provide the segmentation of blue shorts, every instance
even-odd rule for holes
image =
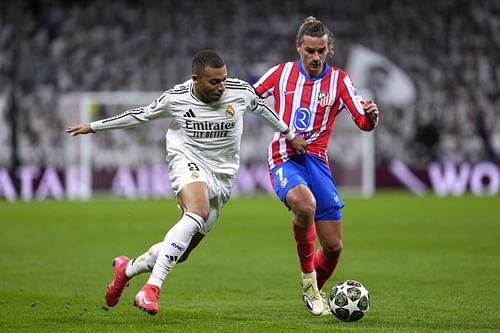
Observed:
[[[273,187],[282,202],[286,203],[285,199],[288,191],[299,184],[303,184],[307,186],[313,194],[316,201],[315,221],[328,220],[339,220],[342,218],[341,209],[345,206],[336,189],[336,184],[331,174],[328,164],[321,158],[309,153],[306,154],[296,155],[288,161],[273,168],[270,175]]]

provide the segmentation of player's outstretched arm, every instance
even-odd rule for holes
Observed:
[[[83,124],[75,124],[70,126],[66,129],[66,133],[68,133],[73,136],[74,136],[82,134],[95,133],[90,126],[90,123],[87,123]]]

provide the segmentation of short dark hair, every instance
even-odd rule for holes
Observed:
[[[299,28],[298,32],[296,36],[296,44],[301,45],[304,39],[304,34],[313,37],[322,37],[327,34],[328,38],[328,45],[329,51],[328,55],[333,56],[334,36],[333,34],[325,24],[319,20],[312,16],[308,16],[304,21]]]
[[[192,63],[192,73],[200,75],[204,70],[206,66],[213,68],[222,68],[225,64],[223,60],[216,51],[208,49],[202,50],[197,52],[193,58]]]

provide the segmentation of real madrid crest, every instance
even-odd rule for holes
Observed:
[[[225,107],[225,113],[226,117],[228,117],[229,118],[234,116],[235,112],[233,107],[232,104],[227,104]]]

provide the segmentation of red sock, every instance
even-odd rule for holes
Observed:
[[[320,247],[316,252],[314,258],[314,265],[317,275],[317,280],[318,288],[321,290],[325,283],[333,273],[339,261],[340,256],[338,256],[332,261],[328,260]]]
[[[310,227],[304,228],[299,227],[294,224],[293,227],[294,238],[296,242],[297,253],[299,258],[302,273],[310,273],[314,271],[314,252],[316,236],[316,231],[314,223],[309,226]]]

